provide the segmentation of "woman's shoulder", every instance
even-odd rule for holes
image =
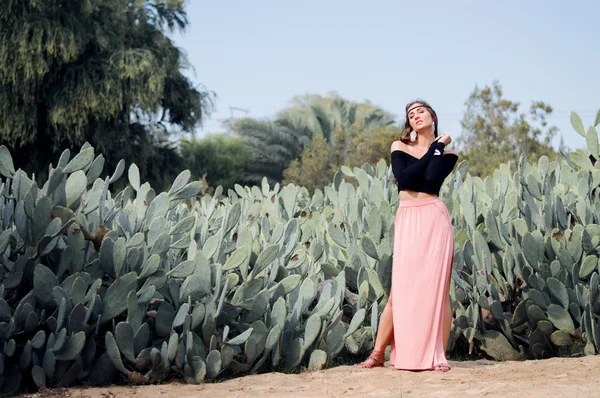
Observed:
[[[459,153],[457,151],[453,150],[445,150],[444,152],[445,156],[446,154],[449,155],[453,155],[457,157],[459,156]]]
[[[404,152],[406,152],[406,148],[407,146],[403,141],[399,140],[398,141],[394,141],[391,145],[391,149],[390,147],[391,152],[397,151],[398,150]]]

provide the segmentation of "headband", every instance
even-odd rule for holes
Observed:
[[[416,106],[410,109],[406,112],[407,115],[413,110],[417,109],[421,107],[424,107],[428,109],[432,109],[431,108],[425,105],[418,105],[420,106]]]

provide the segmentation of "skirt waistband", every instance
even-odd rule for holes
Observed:
[[[437,202],[443,203],[439,197],[427,197],[429,198],[416,199],[404,200],[400,200],[399,203],[399,208],[413,207],[429,205],[435,203],[439,203]]]

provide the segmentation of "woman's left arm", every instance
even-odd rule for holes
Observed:
[[[444,180],[452,171],[458,160],[458,153],[452,150],[445,150],[438,145],[437,150],[431,158],[424,174],[424,179],[431,181]]]

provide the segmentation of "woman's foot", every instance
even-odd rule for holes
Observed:
[[[383,367],[384,365],[384,351],[374,350],[367,359],[363,362],[359,364],[355,365],[355,367],[360,368],[364,368]]]
[[[434,370],[437,371],[446,372],[452,369],[451,368],[449,365],[445,364],[440,364],[442,365],[438,365],[434,366]]]

